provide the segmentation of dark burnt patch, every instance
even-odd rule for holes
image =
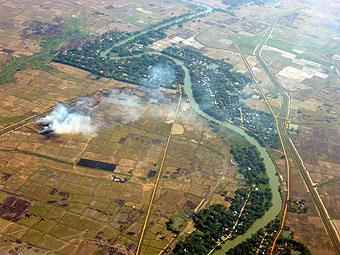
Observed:
[[[126,203],[122,200],[118,200],[120,199],[116,200],[113,200],[113,202],[118,204],[119,207],[123,207],[125,204]]]
[[[148,178],[152,178],[156,176],[157,172],[158,171],[150,171],[148,174]]]
[[[0,218],[5,219],[13,222],[17,222],[24,214],[26,210],[30,207],[31,203],[31,202],[12,196],[8,196],[1,204],[0,202]]]
[[[58,50],[59,52],[63,52],[72,49],[81,49],[84,45],[92,40],[87,37],[83,37],[85,36],[81,37],[72,38],[68,40],[61,45]]]
[[[152,144],[155,145],[162,145],[163,143],[163,141],[158,139],[152,139]]]
[[[0,50],[2,51],[1,52],[5,53],[10,54],[14,52],[14,50],[4,48]]]
[[[117,165],[104,162],[91,160],[81,158],[77,164],[79,166],[87,167],[89,168],[93,168],[106,171],[113,172],[115,171],[116,166]]]
[[[126,140],[127,139],[123,137],[121,138],[120,139],[119,144],[123,144]]]
[[[66,26],[59,24],[51,24],[46,22],[34,21],[29,24],[26,24],[29,26],[27,27],[21,31],[21,33],[23,37],[42,38],[52,38],[61,36],[67,33],[67,29]]]
[[[196,204],[195,204],[189,200],[188,199],[185,205],[187,207],[191,210],[195,209],[196,208]]]
[[[70,196],[70,193],[61,191],[57,190],[59,189],[53,188],[50,192],[49,194],[55,196],[55,198],[54,200],[50,200],[45,203],[52,205],[56,205],[60,207],[67,207],[69,205],[69,201],[68,200]]]
[[[124,243],[125,246],[127,250],[134,250],[136,247],[137,246],[133,243]]]
[[[6,181],[13,175],[6,173],[1,173],[2,176],[0,177],[5,181]]]
[[[51,195],[55,195],[58,191],[57,189],[53,188],[49,194]]]
[[[111,5],[108,6],[106,6],[105,9],[110,10],[114,10],[116,8]]]

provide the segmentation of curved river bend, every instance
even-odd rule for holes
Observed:
[[[255,139],[247,134],[244,130],[239,127],[226,122],[222,122],[207,114],[200,109],[193,96],[191,79],[189,70],[184,64],[183,62],[175,58],[166,55],[167,56],[183,68],[185,73],[184,84],[183,88],[185,93],[192,108],[197,114],[206,119],[214,122],[221,126],[225,127],[232,130],[237,133],[244,137],[249,143],[255,146],[259,151],[264,160],[265,165],[267,174],[269,178],[269,183],[273,194],[272,201],[272,205],[269,210],[265,212],[264,216],[254,222],[252,226],[249,228],[245,234],[239,236],[232,240],[226,241],[226,243],[222,245],[222,250],[216,250],[213,254],[220,255],[224,255],[226,251],[236,246],[243,241],[249,238],[259,230],[267,225],[270,221],[274,220],[279,213],[282,205],[282,201],[279,190],[280,183],[277,175],[276,169],[268,153],[265,148],[260,145]],[[164,55],[164,54],[157,52],[149,52],[144,54],[157,55]]]
[[[222,122],[210,116],[201,110],[193,97],[190,75],[189,71],[182,62],[176,59],[173,59],[176,63],[181,65],[185,72],[184,91],[188,98],[190,104],[196,113],[205,118],[227,128],[232,130],[237,133],[241,135],[251,144],[256,146],[264,160],[265,165],[267,174],[269,178],[269,183],[272,190],[273,197],[272,198],[272,205],[269,210],[265,212],[265,215],[261,218],[255,221],[253,225],[249,228],[245,234],[241,235],[230,241],[228,241],[222,245],[222,249],[214,252],[214,254],[219,255],[224,255],[226,251],[234,247],[243,241],[249,238],[259,230],[267,225],[270,221],[274,220],[279,213],[281,209],[282,204],[282,200],[280,195],[279,188],[280,184],[278,176],[276,174],[276,169],[268,153],[265,148],[260,145],[255,139],[244,132],[244,130],[234,125],[230,124],[226,122]]]
[[[267,225],[270,221],[274,220],[281,210],[282,202],[279,190],[280,183],[277,175],[276,174],[276,169],[265,148],[260,145],[255,139],[244,132],[244,130],[236,126],[226,122],[222,122],[210,116],[201,110],[193,97],[192,84],[189,71],[182,61],[171,57],[167,56],[176,62],[176,64],[181,65],[185,73],[184,84],[183,88],[186,95],[191,106],[196,113],[209,121],[213,121],[217,124],[232,130],[241,135],[251,144],[256,146],[264,160],[264,162],[269,179],[269,183],[272,190],[273,197],[272,198],[272,207],[267,211],[263,217],[255,221],[245,234],[239,236],[232,240],[226,241],[221,250],[216,250],[213,254],[220,255],[224,255],[226,251],[236,246],[243,241],[249,238],[259,230]],[[149,29],[116,44],[112,47],[120,45],[130,40],[139,35],[162,27],[183,20],[183,17]],[[189,0],[183,0],[183,1],[197,5],[206,8],[204,11],[191,15],[190,18],[200,15],[210,13],[214,10],[211,7],[198,3],[193,2]],[[102,57],[108,56],[111,50],[111,48],[101,53]],[[162,53],[156,52],[149,52],[143,54],[152,54],[163,55]],[[116,59],[120,57],[110,57]],[[139,54],[134,57],[140,56]]]

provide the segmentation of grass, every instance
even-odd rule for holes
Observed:
[[[244,138],[244,137],[233,131],[224,127],[220,127],[220,128],[218,131],[218,132],[222,137],[223,141],[226,142],[226,145],[230,146],[230,144],[239,145],[239,146],[243,146],[248,143],[247,142]]]
[[[327,128],[336,126],[340,126],[340,121],[333,123],[308,123],[298,122],[292,121],[292,124],[301,125],[301,126],[314,127],[323,127]]]
[[[4,64],[0,66],[2,70],[0,74],[0,84],[3,84],[15,81],[14,77],[13,76],[22,66],[22,61],[24,61],[28,58],[26,57],[21,57],[20,59],[14,58],[8,64]]]
[[[251,37],[247,37],[237,38],[235,39],[240,48],[249,52],[252,53],[253,51],[261,40],[263,38],[259,36],[253,36]]]
[[[0,124],[4,124],[8,125],[17,123],[31,116],[29,115],[18,115],[14,116],[6,117],[0,120]]]
[[[83,13],[78,16],[80,17],[71,18],[68,20],[68,24],[67,25],[71,31],[73,31],[77,33],[81,33],[86,32],[86,18],[84,14],[85,13]]]
[[[293,49],[302,50],[306,52],[311,52],[315,54],[321,55],[326,53],[330,50],[323,48],[307,47],[307,49],[298,45],[289,44],[289,43],[278,40],[269,39],[266,44],[266,45],[283,50],[295,54],[297,59],[304,59],[317,63],[327,66],[333,65],[332,64],[313,57],[305,53],[299,54],[295,52],[293,52]]]
[[[9,64],[0,66],[3,69],[0,73],[0,84],[3,84],[15,81],[14,74],[18,71],[23,68],[27,68],[28,64],[34,68],[40,70],[48,71],[51,69],[46,64],[50,62],[52,58],[52,54],[56,52],[56,51],[62,43],[68,40],[80,36],[93,37],[85,32],[85,29],[80,29],[78,25],[80,17],[77,19],[71,19],[69,24],[70,32],[65,34],[64,36],[53,38],[43,39],[43,41],[41,44],[42,49],[40,52],[36,53],[31,56],[22,56],[19,58],[14,58]],[[41,38],[29,38],[35,40],[42,40]]]
[[[159,122],[156,127],[156,130],[161,131],[168,134],[170,133],[172,124],[170,123]]]
[[[169,227],[172,231],[176,232],[180,232],[184,226],[187,221],[184,217],[178,216],[175,216],[171,217],[171,218],[169,222]]]
[[[13,71],[9,71],[5,73],[5,74],[0,77],[0,84],[11,83],[9,82],[14,82],[15,80],[13,76],[15,72],[14,69]]]
[[[58,159],[43,155],[37,153],[33,153],[24,151],[17,149],[16,149],[12,151],[16,153],[18,153],[24,154],[25,155],[29,155],[44,159],[47,159],[57,163],[60,163],[69,165],[73,165],[73,163],[64,161]],[[10,150],[0,149],[0,151],[7,152],[13,152],[11,151],[13,150]]]
[[[45,64],[49,61],[48,60],[45,56],[45,58],[33,59],[31,62],[32,66],[33,64],[33,69],[37,70],[50,71],[51,69],[52,68],[48,66]]]

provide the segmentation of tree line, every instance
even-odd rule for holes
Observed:
[[[218,243],[224,240],[227,236],[231,234],[231,239],[243,234],[248,230],[255,220],[263,216],[265,212],[271,207],[272,194],[265,168],[261,157],[255,146],[246,147],[236,146],[231,149],[231,152],[239,166],[239,173],[244,174],[246,181],[245,187],[241,187],[235,192],[235,196],[229,208],[227,208],[223,205],[217,204],[213,205],[206,209],[201,210],[193,216],[193,220],[196,230],[189,235],[185,240],[177,244],[173,251],[174,255],[191,254],[206,254],[215,247]],[[254,172],[252,174],[245,174],[245,170]],[[244,206],[244,210],[241,214],[241,210]]]

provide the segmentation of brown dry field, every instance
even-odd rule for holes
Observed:
[[[95,92],[122,87],[124,91],[141,97],[143,114],[137,122],[129,123],[112,115],[100,120],[109,124],[100,129],[96,137],[91,138],[67,135],[46,138],[35,133],[39,128],[33,123],[0,138],[1,191],[0,196],[1,206],[6,209],[0,220],[1,238],[1,252],[19,250],[24,254],[33,250],[43,254],[49,250],[62,254],[74,252],[91,254],[101,249],[119,251],[125,254],[133,254],[144,220],[144,213],[151,194],[154,178],[148,178],[149,171],[158,169],[167,135],[166,130],[158,130],[158,124],[171,119],[178,95],[169,95],[169,104],[154,105],[144,101],[145,91],[110,79],[91,80],[88,73],[71,67],[50,63],[51,71],[36,70],[28,68],[15,72],[15,82],[0,85],[0,129],[10,125],[16,117],[26,118],[49,109],[57,102],[65,102],[87,95],[103,101],[94,110],[94,114],[101,114],[110,102],[112,109],[122,109]],[[188,105],[184,103],[179,114],[179,122],[184,128],[184,134],[173,137],[147,230],[142,252],[146,254],[157,254],[173,236],[164,225],[171,215],[183,215],[184,209],[193,210],[211,191],[219,178],[225,176],[224,180],[212,194],[210,202],[225,203],[218,192],[225,189],[232,195],[238,185],[234,178],[235,169],[226,167],[230,158],[228,145],[212,131],[207,122],[193,114]],[[31,55],[41,50],[41,38],[23,37],[23,31],[30,31],[32,22],[38,21],[97,35],[114,28],[125,31],[137,31],[170,16],[179,15],[188,10],[188,5],[180,1],[162,1],[155,6],[151,0],[135,1],[55,1],[42,4],[35,0],[13,0],[1,2],[0,15],[8,20],[0,25],[0,63],[11,64],[15,58]],[[231,16],[224,13],[215,13],[201,18],[200,22],[187,22],[181,27],[174,26],[167,32],[170,37],[195,38],[206,46],[200,51],[208,56],[225,59],[236,66],[234,70],[246,73],[245,67],[232,45],[226,44],[228,38],[225,25],[230,25],[233,32],[239,40],[263,35],[263,28],[259,29],[259,24],[268,24],[281,10],[267,5],[260,10],[264,15],[258,20],[259,6],[248,6],[235,12],[236,21],[231,20]],[[330,214],[335,220],[339,220],[338,190],[340,141],[339,127],[310,127],[299,125],[300,134],[293,139],[309,171]],[[291,120],[301,123],[333,123],[340,120],[339,91],[333,86],[340,81],[334,73],[326,81],[321,78],[306,80],[301,83],[307,89],[291,92],[294,107],[291,112]],[[329,241],[319,218],[299,175],[293,167],[292,174],[292,199],[305,199],[309,208],[307,215],[289,213],[287,224],[293,230],[295,238],[308,245],[313,254],[331,254]],[[73,167],[73,161],[79,159],[80,155],[85,158],[99,160],[117,165],[114,175],[120,179],[129,178],[127,183],[112,183],[111,173],[80,167]],[[266,93],[276,91],[257,62],[250,62]],[[267,54],[267,60],[275,73],[287,66],[274,54]],[[299,106],[307,99],[316,99],[322,102],[323,109],[312,111]],[[306,4],[302,1],[284,0],[282,9],[295,11]],[[318,17],[318,7],[325,5],[321,1],[300,13]],[[276,36],[287,34],[295,39],[297,32],[282,25]],[[268,110],[260,101],[249,99],[247,105],[264,111]],[[337,14],[335,1],[331,1],[325,15],[329,18]],[[297,20],[295,24],[301,29],[305,24],[314,24],[305,16],[303,20]],[[219,0],[207,2],[212,6],[225,9]],[[244,43],[243,51],[250,54],[254,47]],[[324,27],[319,32],[316,27],[311,33],[320,36],[326,33]],[[278,113],[280,100],[276,99],[271,102]],[[257,93],[254,89],[248,88],[247,93]],[[208,42],[212,35],[217,39],[213,42]],[[281,160],[277,160],[277,165],[283,169]]]
[[[82,32],[94,35],[100,35],[110,29],[116,28],[120,30],[133,32],[144,28],[152,24],[159,22],[163,19],[182,14],[188,11],[189,6],[186,2],[176,0],[172,1],[160,0],[156,6],[153,1],[149,0],[138,1],[134,0],[114,2],[106,0],[102,1],[71,1],[61,0],[49,2],[42,2],[38,0],[12,0],[8,1],[1,1],[0,10],[0,15],[2,22],[0,26],[0,64],[10,64],[13,57],[29,56],[40,51],[42,39],[47,38],[52,38],[64,35],[67,31],[77,29]],[[47,26],[42,29],[34,30],[35,26],[35,21]],[[45,29],[49,26],[53,29]]]
[[[119,252],[132,255],[136,246],[155,179],[148,177],[150,171],[158,171],[168,132],[158,129],[158,124],[171,120],[179,94],[162,92],[167,98],[166,104],[150,103],[146,98],[148,92],[144,89],[107,79],[92,80],[89,73],[70,67],[53,63],[48,71],[25,68],[15,73],[13,82],[1,85],[0,121],[1,129],[15,122],[51,109],[58,102],[69,102],[85,96],[93,98],[100,102],[92,111],[101,125],[96,135],[89,137],[78,135],[59,135],[45,136],[37,134],[39,126],[33,122],[2,136],[0,144],[1,186],[1,252],[15,252],[28,253],[31,249],[39,255],[50,251],[57,254],[81,253],[92,254],[99,250],[103,252]],[[185,210],[193,211],[204,198],[228,205],[219,193],[226,190],[231,197],[239,185],[234,178],[236,169],[228,166],[230,143],[213,133],[208,123],[193,113],[187,103],[183,102],[179,113],[178,122],[185,129],[183,134],[174,135],[170,145],[161,180],[146,233],[142,253],[147,254],[158,253],[174,235],[165,228],[170,216],[183,214]],[[168,16],[179,15],[188,10],[188,5],[177,1],[165,1],[156,6],[150,1],[122,1],[118,3],[92,1],[75,3],[60,1],[42,5],[27,0],[34,8],[30,10],[24,9],[25,3],[12,1],[2,6],[0,10],[3,16],[13,17],[3,28],[1,49],[5,52],[1,54],[2,63],[10,64],[17,57],[28,56],[41,50],[39,37],[50,38],[62,35],[68,24],[84,32],[97,35],[114,28],[126,31],[137,31]],[[128,113],[113,101],[103,97],[103,93],[117,88],[124,93],[138,97],[142,114],[138,120],[130,121],[134,116],[116,116],[115,112]],[[73,165],[81,158],[96,160],[117,165],[113,177],[128,180],[124,183],[113,182],[110,172],[81,167]],[[38,31],[37,41],[32,35],[36,21],[55,25],[57,32],[49,34],[45,31]],[[32,18],[31,13],[40,14],[39,19]]]
[[[298,200],[305,199],[308,210],[306,214],[298,214],[289,212],[287,215],[287,221],[285,225],[290,227],[290,231],[292,231],[294,238],[300,241],[306,245],[310,249],[312,254],[318,255],[327,254],[337,254],[332,249],[332,245],[329,240],[319,216],[306,188],[299,175],[296,168],[292,166],[291,171],[291,182],[290,184],[292,188],[291,195],[291,200]],[[293,162],[290,163],[293,165]]]
[[[133,254],[136,246],[155,179],[148,177],[149,171],[158,171],[168,132],[158,128],[158,123],[167,121],[172,117],[178,98],[178,94],[162,92],[167,104],[149,102],[147,89],[103,79],[101,83],[106,84],[105,91],[118,90],[123,99],[125,94],[138,98],[141,115],[138,120],[131,121],[125,116],[117,116],[116,112],[123,112],[127,110],[113,100],[97,93],[93,97],[100,102],[91,112],[102,125],[94,136],[88,137],[80,135],[57,135],[45,136],[35,133],[40,127],[34,122],[2,136],[0,143],[1,187],[0,198],[2,209],[0,224],[1,232],[1,252],[8,252],[15,250],[25,253],[32,249],[38,254],[44,254],[47,250],[59,254],[67,254],[74,252],[92,254],[96,251],[119,251],[125,254]],[[145,237],[142,254],[158,253],[174,235],[165,228],[170,216],[183,214],[185,210],[193,211],[215,186],[217,180],[224,176],[216,192],[227,190],[231,195],[238,188],[234,179],[236,168],[228,166],[227,162],[232,158],[229,152],[231,143],[214,133],[208,123],[193,113],[187,103],[183,101],[177,122],[184,127],[184,134],[174,135],[170,144],[161,180]],[[91,159],[118,165],[113,173],[73,165],[81,158]],[[127,183],[112,182],[112,174],[121,179],[128,178]],[[223,202],[223,198],[216,193],[213,197],[213,201]]]
[[[332,30],[330,26],[337,17],[333,9],[339,5],[334,1],[320,1],[316,3],[309,1],[313,4],[308,8],[296,11],[297,17],[293,23],[288,24],[284,17],[276,23],[272,38],[277,48],[297,55],[297,59],[306,58],[315,62],[323,61],[321,65],[317,67],[306,64],[306,72],[310,68],[328,75],[325,79],[316,76],[299,82],[292,79],[283,79],[292,99],[290,115],[290,120],[298,125],[298,134],[291,136],[305,164],[332,219],[338,222],[340,213],[338,190],[340,170],[340,146],[340,130],[339,126],[340,114],[340,96],[337,88],[340,83],[339,77],[330,66],[334,64],[339,70],[339,63],[331,57],[338,52],[335,44],[336,32]],[[295,238],[306,244],[311,250],[313,254],[334,254],[327,236],[314,206],[296,170],[292,168],[291,187],[292,192],[291,199],[306,199],[309,209],[307,214],[299,214],[289,213],[286,225],[293,230]],[[303,70],[304,66],[298,64],[276,52],[264,50],[262,55],[276,75],[285,67],[290,66]],[[242,28],[242,24],[246,24],[256,12],[257,6],[247,7],[236,12],[236,17],[241,14],[246,16],[246,21],[230,26],[236,37],[243,38],[250,37],[249,30],[246,26]],[[259,64],[250,62],[256,76],[262,83],[262,87],[269,92],[275,92],[275,88],[270,83]],[[285,10],[302,7],[307,2],[297,1],[282,1]],[[259,107],[256,99],[246,99],[247,104]],[[272,102],[278,113],[280,100],[273,100]],[[305,52],[301,55],[291,50],[304,48]],[[274,15],[266,22],[274,21],[275,13],[269,11],[267,15]],[[256,93],[247,87],[246,93],[251,94]],[[250,52],[245,44],[241,49],[246,52]],[[285,179],[285,173],[280,171],[280,172]],[[276,164],[282,166],[278,159]],[[322,52],[317,50],[322,48]]]
[[[1,101],[0,104],[0,129],[13,124],[10,117],[18,116],[25,118],[38,114],[53,107],[58,102],[64,102],[72,100],[82,96],[93,93],[99,90],[116,86],[119,82],[108,79],[103,79],[95,81],[89,78],[89,73],[75,68],[55,63],[49,65],[52,67],[52,71],[48,72],[40,70],[25,69],[14,74],[15,79],[15,83],[9,83],[1,85],[0,90]]]

